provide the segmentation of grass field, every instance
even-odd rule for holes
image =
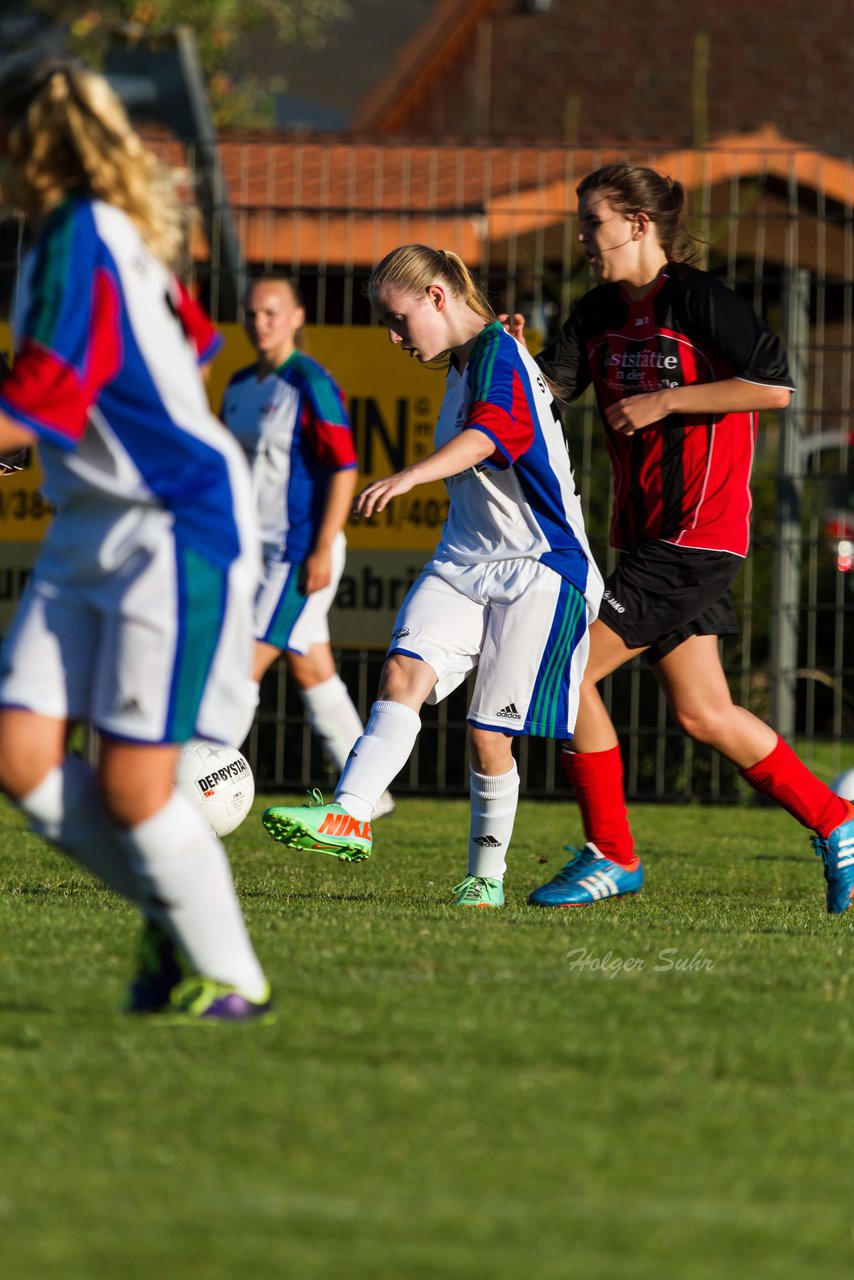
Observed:
[[[410,799],[378,826],[374,857],[357,867],[281,849],[252,816],[227,842],[254,939],[275,984],[279,1017],[273,1028],[175,1027],[116,1013],[135,949],[134,914],[31,835],[11,808],[0,807],[2,946],[0,1001],[0,1272],[5,1280],[292,1278],[299,1280],[522,1280],[690,1280],[848,1278],[852,1265],[852,918],[825,915],[821,869],[801,828],[777,810],[637,807],[633,817],[649,875],[642,897],[589,910],[545,912],[526,907],[525,894],[562,865],[561,843],[579,837],[573,805],[520,804],[505,911],[463,912],[446,906],[446,891],[463,874],[467,808],[463,802]]]

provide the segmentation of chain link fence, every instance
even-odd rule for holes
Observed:
[[[364,286],[372,265],[397,244],[417,240],[455,250],[478,272],[497,310],[520,310],[545,340],[592,282],[576,246],[575,187],[584,173],[620,157],[650,164],[686,185],[704,265],[749,301],[784,338],[799,389],[788,412],[761,416],[754,476],[754,541],[735,589],[742,633],[722,649],[734,699],[775,724],[824,778],[854,764],[854,498],[851,445],[854,320],[854,159],[794,149],[768,130],[732,147],[679,152],[587,150],[559,147],[435,147],[328,141],[225,140],[220,147],[221,173],[196,189],[222,191],[222,204],[206,208],[194,239],[190,272],[216,320],[239,320],[224,305],[239,289],[223,287],[224,273],[234,271],[231,236],[239,242],[245,276],[275,269],[299,279],[311,323],[330,327],[371,324]],[[629,794],[634,798],[739,800],[745,793],[734,769],[713,753],[687,740],[670,721],[656,681],[641,660],[608,679],[602,689],[624,746]],[[260,711],[246,748],[261,789],[298,789],[333,780],[303,720],[301,703],[280,662],[264,680]],[[396,791],[467,792],[465,753],[465,688],[437,709],[425,708],[423,733]],[[615,556],[607,544],[610,470],[599,420],[589,394],[566,411],[565,424],[594,553],[607,573]],[[518,751],[523,790],[531,796],[560,792],[555,743],[521,740]],[[383,654],[341,649],[341,671],[364,718],[373,698]],[[0,298],[8,300],[21,243],[21,227],[9,222],[0,226]],[[163,153],[198,168],[202,153],[170,144]]]

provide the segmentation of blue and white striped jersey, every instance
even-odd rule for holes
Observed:
[[[596,613],[604,585],[589,548],[563,430],[545,379],[528,352],[496,322],[482,330],[461,373],[452,363],[447,376],[446,391],[435,433],[435,447],[440,448],[462,430],[475,429],[483,432],[495,443],[494,453],[481,464],[446,480],[451,506],[436,555],[462,565],[528,556],[545,563],[578,589]]]

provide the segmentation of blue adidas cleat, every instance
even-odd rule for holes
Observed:
[[[640,858],[629,867],[616,863],[605,857],[594,844],[588,843],[582,851],[573,850],[577,855],[561,869],[553,879],[532,892],[528,900],[530,904],[543,907],[567,907],[591,905],[599,901],[637,894],[642,889],[644,877]]]
[[[833,829],[828,837],[812,836],[811,840],[817,856],[821,857],[824,865],[824,874],[827,884],[826,904],[828,914],[841,914],[851,908],[854,897],[854,816]]]

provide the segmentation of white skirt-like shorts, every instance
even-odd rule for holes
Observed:
[[[305,596],[299,588],[303,564],[265,558],[262,581],[256,598],[254,620],[256,638],[283,651],[292,651],[304,656],[314,644],[330,641],[328,614],[333,603],[344,568],[346,556],[346,539],[342,532],[332,543],[332,577],[328,586]]]
[[[427,663],[436,672],[437,682],[427,702],[439,702],[476,670],[475,684],[466,719],[472,726],[518,735],[571,739],[577,715],[579,687],[588,658],[590,614],[584,596],[570,583],[536,559],[522,558],[462,566],[435,559],[428,563],[406,597],[397,616],[388,653],[415,657]]]
[[[51,529],[4,644],[0,669],[0,705],[24,708],[49,717],[89,723],[106,736],[139,743],[178,743],[197,736],[239,746],[249,731],[257,703],[257,685],[251,678],[253,656],[252,609],[260,565],[253,529],[247,527],[244,550],[227,565],[175,536],[171,514],[158,508],[124,508],[113,515],[101,510],[58,517]]]

